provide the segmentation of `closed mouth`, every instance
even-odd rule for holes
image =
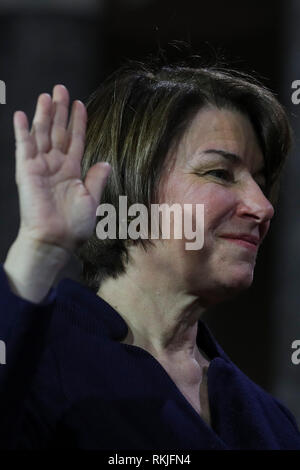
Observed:
[[[243,246],[248,246],[257,249],[260,243],[259,237],[253,236],[255,235],[243,234],[225,234],[220,237],[225,238],[233,241],[240,242],[245,242],[241,244],[245,245]]]

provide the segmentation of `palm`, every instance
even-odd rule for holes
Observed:
[[[21,229],[26,231],[30,236],[38,240],[59,245],[67,249],[72,249],[91,234],[94,226],[96,209],[108,175],[108,167],[101,164],[94,165],[88,172],[85,182],[80,179],[80,163],[84,148],[86,117],[86,111],[84,105],[78,101],[74,103],[68,127],[66,127],[69,101],[67,90],[61,86],[54,87],[53,102],[48,95],[41,95],[38,102],[31,132],[29,133],[26,115],[20,112],[16,113],[14,121],[17,147],[16,152],[16,179],[18,186],[20,202]]]

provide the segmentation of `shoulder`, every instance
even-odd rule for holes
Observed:
[[[274,397],[271,393],[267,391],[248,376],[231,361],[230,361],[236,372],[241,383],[244,387],[245,391],[248,391],[248,396],[250,400],[252,396],[255,401],[257,410],[260,410],[268,421],[277,425],[281,422],[282,429],[286,429],[285,426],[290,427],[290,425],[295,432],[300,440],[300,432],[295,418],[289,409],[278,399]]]

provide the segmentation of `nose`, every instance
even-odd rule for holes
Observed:
[[[247,184],[242,193],[239,203],[237,211],[238,215],[242,217],[249,217],[253,219],[258,223],[269,222],[274,215],[274,208],[270,201],[267,198],[258,184],[252,179]]]

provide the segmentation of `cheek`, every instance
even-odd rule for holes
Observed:
[[[236,196],[232,190],[220,184],[208,182],[200,182],[199,177],[191,178],[183,178],[175,174],[171,174],[161,194],[163,197],[162,201],[170,205],[176,203],[183,204],[204,204],[204,232],[219,226],[222,222],[227,220],[234,215],[236,206]],[[196,209],[193,205],[193,231],[197,222],[195,218]]]
[[[184,199],[184,203],[191,203],[204,204],[204,230],[206,231],[217,226],[224,221],[228,220],[234,215],[236,206],[236,199],[233,192],[223,186],[216,184],[206,183],[200,188],[195,186],[189,188],[186,192]]]

